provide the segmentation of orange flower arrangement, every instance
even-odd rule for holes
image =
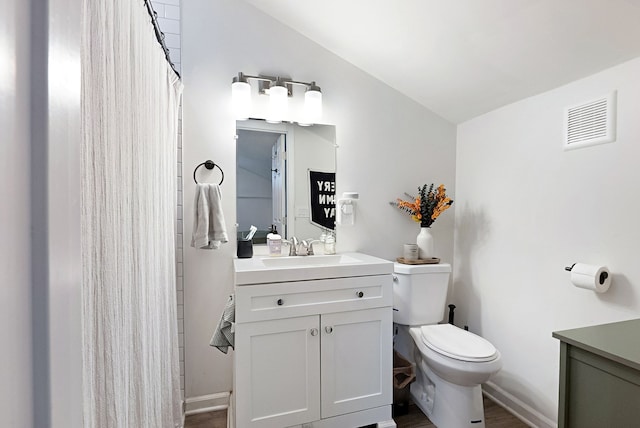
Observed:
[[[421,227],[430,227],[440,214],[450,207],[455,202],[446,195],[446,190],[443,184],[440,184],[434,192],[434,184],[418,186],[419,195],[415,197],[405,193],[411,200],[408,201],[398,198],[397,201],[389,203],[408,213],[414,221],[420,223]]]

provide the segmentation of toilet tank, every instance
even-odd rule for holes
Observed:
[[[394,263],[394,274],[393,293],[394,297],[393,306],[394,310],[393,314],[395,323],[406,325],[416,325],[435,324],[443,320],[451,270],[451,265],[446,263],[436,264],[412,265]]]

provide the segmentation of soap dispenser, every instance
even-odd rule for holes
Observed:
[[[353,226],[355,223],[355,212],[356,202],[359,198],[358,192],[344,192],[341,198],[337,200],[336,211],[337,216],[336,219],[336,223],[340,225],[347,226]]]
[[[270,256],[281,256],[282,239],[280,235],[276,233],[268,233],[267,236],[267,244]]]

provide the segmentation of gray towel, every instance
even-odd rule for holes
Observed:
[[[222,352],[226,354],[230,345],[234,349],[235,308],[234,295],[231,294],[224,308],[221,318],[211,339],[210,346],[216,347]]]
[[[221,202],[221,194],[218,184],[200,183],[196,187],[194,206],[194,219],[191,246],[197,249],[218,249],[222,243],[228,242],[228,239]]]

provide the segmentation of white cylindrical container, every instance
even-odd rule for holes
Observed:
[[[418,245],[416,244],[404,244],[403,251],[403,258],[410,261],[419,259],[419,252]]]

